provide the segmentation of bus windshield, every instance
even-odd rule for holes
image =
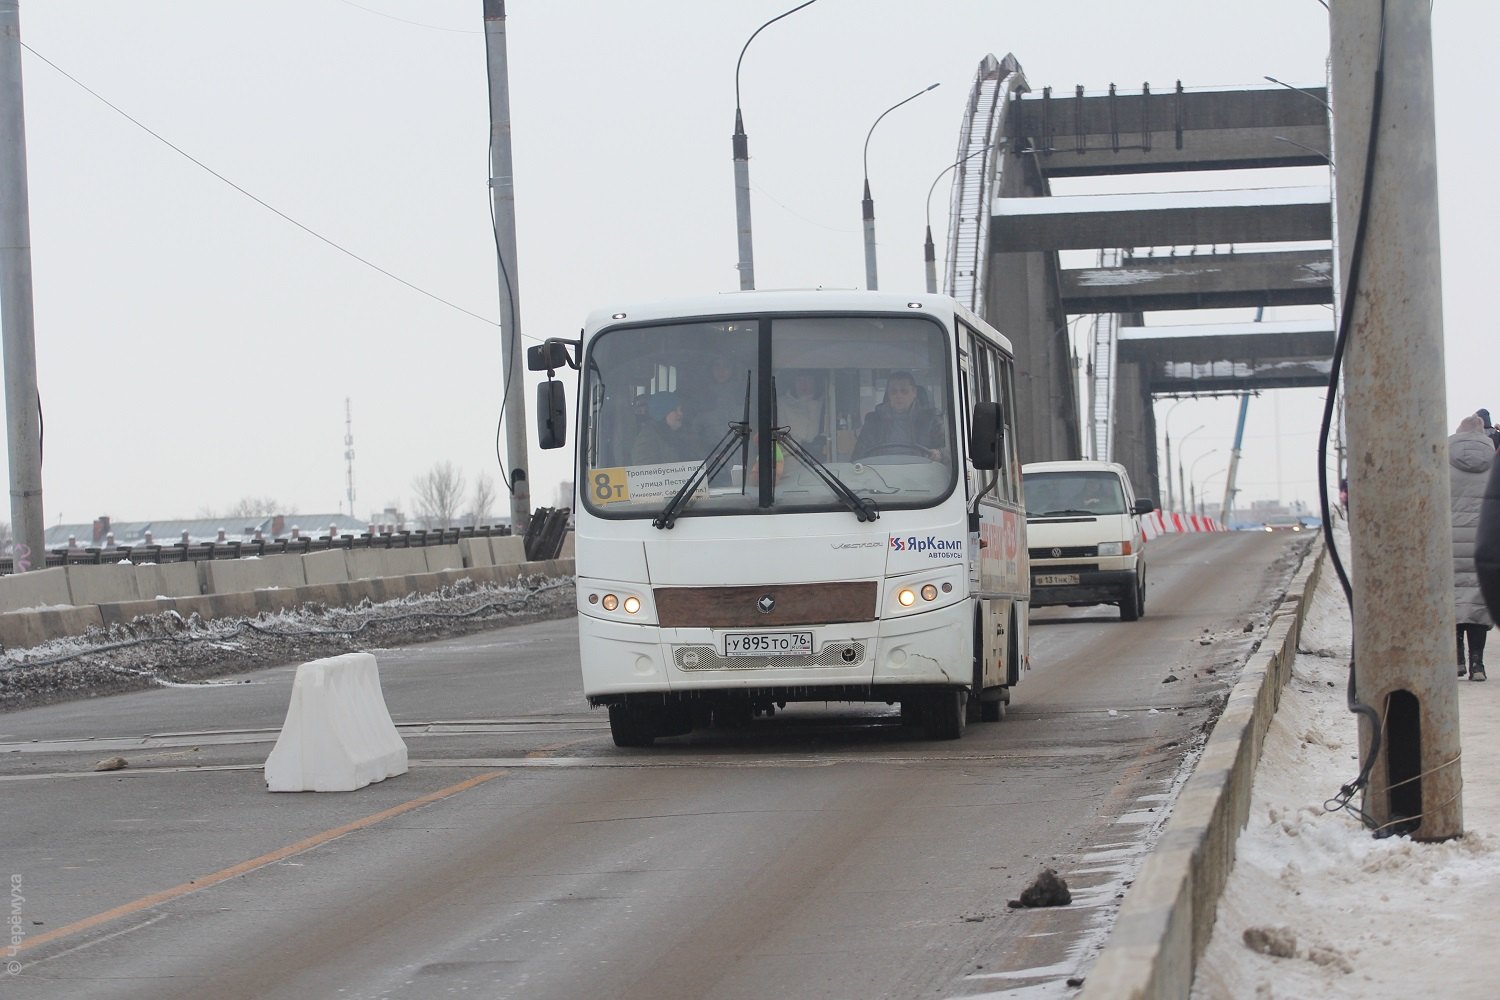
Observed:
[[[948,497],[956,483],[949,337],[940,324],[924,316],[821,315],[761,316],[608,328],[591,339],[583,367],[580,451],[584,503],[604,517],[652,517],[660,511],[713,453],[723,451],[726,457],[681,508],[683,516],[853,509],[827,477],[881,509],[930,506]]]

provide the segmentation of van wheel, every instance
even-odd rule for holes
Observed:
[[[929,695],[924,704],[924,724],[929,738],[936,740],[953,740],[961,737],[966,726],[968,692],[963,689],[951,689]]]
[[[650,747],[657,735],[652,715],[628,705],[610,705],[608,709],[612,738],[617,747]]]
[[[1121,621],[1137,621],[1141,616],[1144,609],[1144,594],[1139,580],[1133,582],[1127,591],[1122,595],[1119,604]]]

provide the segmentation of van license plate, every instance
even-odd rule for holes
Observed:
[[[1056,574],[1038,575],[1035,582],[1040,586],[1075,586],[1079,584],[1079,574]]]
[[[724,638],[725,656],[806,655],[812,654],[812,631],[799,631],[795,632],[757,632],[727,633]]]

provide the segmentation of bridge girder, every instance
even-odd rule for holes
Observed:
[[[1331,251],[1326,249],[1248,253],[1216,253],[1187,256],[1128,258],[1117,267],[1078,268],[1062,270],[1059,275],[1064,309],[1068,314],[1091,314],[1113,312],[1185,311],[1203,309],[1328,304],[1333,302]]]

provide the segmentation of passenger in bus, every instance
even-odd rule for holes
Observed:
[[[631,447],[631,465],[650,465],[694,461],[704,457],[704,450],[700,445],[696,436],[684,428],[684,413],[682,404],[675,392],[659,392],[648,397],[646,405],[646,421],[640,429]]]
[[[711,446],[721,440],[728,431],[730,424],[744,420],[746,376],[750,365],[734,365],[727,357],[716,356],[710,368],[708,378],[687,400],[690,428],[697,438]]]
[[[946,443],[941,415],[923,399],[914,376],[909,371],[892,373],[887,380],[884,399],[865,419],[852,455],[854,462],[878,455],[921,455],[934,462],[943,461],[943,449]]]
[[[827,460],[827,401],[818,377],[811,371],[802,370],[787,373],[790,377],[791,387],[778,396],[777,422],[788,428],[793,438],[819,459]]]

